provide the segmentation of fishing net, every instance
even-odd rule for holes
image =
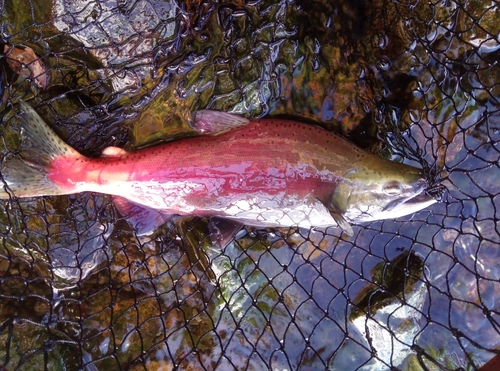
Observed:
[[[354,237],[343,236],[335,226],[327,230],[245,228],[224,249],[212,245],[205,218],[173,218],[150,236],[138,236],[117,211],[110,196],[89,193],[29,199],[10,198],[0,204],[0,370],[387,370],[477,370],[500,351],[500,230],[499,149],[500,129],[500,42],[499,3],[495,1],[287,1],[65,0],[4,0],[0,2],[2,56],[0,73],[2,166],[19,152],[18,99],[28,100],[65,142],[89,157],[98,157],[104,148],[111,145],[134,149],[193,134],[186,124],[194,110],[209,108],[254,117],[285,115],[333,130],[378,155],[424,168],[441,201],[411,216],[353,226]]]

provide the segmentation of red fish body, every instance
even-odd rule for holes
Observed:
[[[422,194],[425,184],[419,169],[389,161],[364,151],[338,136],[318,127],[292,121],[268,119],[249,122],[228,114],[201,110],[200,122],[208,117],[211,125],[219,120],[237,128],[218,135],[203,135],[129,153],[115,148],[106,149],[101,158],[94,159],[86,158],[57,138],[30,106],[23,104],[24,113],[21,117],[26,129],[24,135],[34,148],[48,146],[40,159],[23,159],[17,164],[30,174],[29,186],[22,186],[18,174],[22,170],[4,169],[2,173],[7,184],[18,197],[73,193],[89,191],[111,194],[122,197],[136,204],[168,214],[211,216],[224,217],[257,226],[276,226],[325,227],[335,225],[339,222],[344,229],[349,228],[344,218],[350,221],[376,220],[376,213],[384,213],[383,204],[401,202]],[[419,200],[419,209],[434,201],[428,197],[422,207],[424,200]],[[34,172],[34,161],[43,171]]]
[[[261,212],[263,225],[280,226],[279,218],[265,217],[277,212],[271,210],[294,207],[298,204],[308,203],[312,205],[318,201],[325,205],[346,170],[356,160],[366,154],[339,137],[320,128],[296,122],[281,120],[258,120],[238,129],[216,136],[200,136],[121,155],[96,159],[59,156],[52,161],[47,176],[55,185],[69,193],[89,191],[118,195],[142,205],[176,214],[196,214],[202,216],[227,216],[246,220],[251,218],[251,205],[255,208],[256,219]],[[310,226],[305,215],[303,220],[289,221],[289,225],[298,224]],[[323,225],[333,225],[330,217],[325,221],[315,221]],[[346,151],[350,156],[334,155]]]

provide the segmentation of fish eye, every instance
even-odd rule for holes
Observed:
[[[402,192],[402,188],[400,182],[396,181],[390,181],[385,184],[382,189],[385,194],[389,196],[397,196],[401,194]]]

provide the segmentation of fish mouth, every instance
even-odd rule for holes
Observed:
[[[433,186],[429,184],[427,180],[423,179],[419,179],[413,186],[415,193],[412,197],[409,198],[403,203],[409,206],[413,205],[415,206],[420,205],[424,205],[428,206],[439,201],[445,191],[445,187],[439,184]]]
[[[425,204],[428,206],[436,202],[437,202],[436,198],[429,195],[425,192],[416,195],[411,198],[407,199],[404,203],[405,205],[409,206],[416,205],[414,206]],[[427,206],[422,206],[425,207]]]
[[[394,217],[398,217],[407,215],[415,213],[437,202],[437,199],[429,195],[423,189],[422,192],[408,198],[402,202],[397,205],[393,205],[392,210],[390,210]],[[390,211],[388,210],[384,210],[385,212]]]
[[[391,213],[392,217],[396,218],[402,216],[412,214],[421,210],[437,202],[436,198],[429,194],[426,180],[421,179],[413,184],[413,195],[395,200],[391,202],[383,208],[383,213]]]

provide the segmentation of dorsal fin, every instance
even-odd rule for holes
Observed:
[[[209,135],[218,135],[223,133],[248,124],[250,121],[244,117],[237,115],[224,112],[209,110],[201,110],[193,113],[193,121],[190,126],[200,134]]]

